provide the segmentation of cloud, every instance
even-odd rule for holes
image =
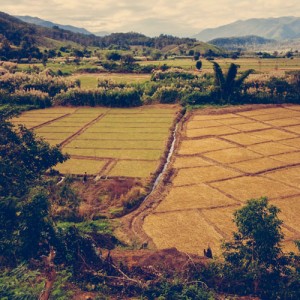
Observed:
[[[205,28],[220,26],[241,19],[295,15],[295,12],[300,11],[300,2],[296,0],[282,1],[284,0],[216,0],[211,2],[200,0],[156,0],[155,2],[147,0],[121,0],[117,1],[113,0],[63,0],[1,0],[1,10],[13,15],[26,15],[35,16],[61,24],[68,24],[80,27],[84,27],[89,30],[95,32],[99,31],[120,32],[132,31],[141,32],[151,36],[164,33],[182,36],[190,35],[196,33]]]

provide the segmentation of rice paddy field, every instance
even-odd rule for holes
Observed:
[[[271,204],[278,206],[281,210],[279,217],[284,221],[283,230],[285,236],[284,247],[286,251],[295,250],[293,241],[300,238],[299,218],[300,214],[300,106],[287,105],[287,106],[243,110],[234,108],[229,112],[215,110],[208,113],[200,110],[192,112],[182,128],[176,150],[171,162],[173,170],[170,182],[164,189],[158,205],[144,220],[143,229],[158,248],[165,248],[174,247],[184,252],[196,253],[202,255],[204,248],[210,245],[214,254],[221,254],[221,241],[230,238],[235,228],[233,221],[233,212],[245,204],[248,199],[267,196]]]
[[[228,66],[232,63],[238,64],[240,67],[240,72],[249,69],[254,69],[259,72],[266,73],[277,71],[300,70],[300,58],[289,59],[289,58],[262,59],[256,58],[240,58],[235,60],[228,58],[229,59],[219,58],[221,59],[216,58],[215,61],[223,68],[230,67]],[[165,64],[171,67],[181,67],[187,70],[195,69],[195,61],[191,59],[172,59],[174,60],[150,61],[146,61],[138,62],[142,65],[146,65],[153,64],[159,66]],[[203,72],[212,72],[212,63],[205,59],[201,59],[202,63],[202,68]]]
[[[83,175],[86,171],[88,175],[116,177],[127,177],[148,178],[157,171],[166,150],[167,145],[176,116],[179,110],[178,106],[161,106],[145,106],[138,108],[125,109],[95,108],[83,108],[59,107],[25,112],[19,117],[12,120],[13,124],[23,124],[27,127],[33,129],[38,136],[43,138],[52,145],[60,145],[64,153],[70,154],[70,159],[56,168],[61,174],[68,174]]]

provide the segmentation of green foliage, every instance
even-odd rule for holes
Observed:
[[[111,226],[107,220],[95,220],[93,221],[85,221],[76,223],[74,222],[60,222],[58,223],[58,227],[64,230],[68,230],[71,227],[75,226],[81,233],[86,234],[96,232],[100,234],[112,234],[112,230]]]
[[[42,291],[44,286],[44,282],[39,278],[40,272],[36,271],[29,270],[26,265],[22,264],[16,268],[11,270],[2,270],[0,273],[0,299],[4,300],[8,300],[12,299],[17,300],[36,300],[39,296]]]
[[[103,88],[99,88],[95,90],[89,90],[71,89],[64,93],[59,94],[55,97],[54,102],[55,105],[63,105],[86,106],[84,105],[93,106],[121,107],[130,107],[139,106],[142,104],[140,96],[136,89],[128,87],[130,88],[119,88],[109,89]]]
[[[143,296],[147,297],[147,299],[172,300],[170,299],[185,300],[195,300],[193,299],[202,300],[211,300],[215,299],[214,294],[201,285],[196,283],[192,284],[185,284],[179,280],[175,280],[171,281],[161,280],[155,286],[150,286],[147,290],[143,292]]]
[[[215,78],[215,88],[221,101],[229,102],[234,101],[236,97],[238,97],[241,90],[241,85],[250,74],[254,72],[254,70],[248,70],[243,73],[238,79],[237,74],[238,66],[232,63],[229,68],[225,77],[219,64],[213,61],[213,67]]]
[[[74,293],[74,292],[68,285],[69,280],[71,279],[72,275],[68,270],[62,270],[58,272],[57,273],[56,279],[55,281],[51,291],[50,300],[67,300],[71,299]]]
[[[167,87],[161,86],[163,87],[158,88],[154,95],[153,96],[154,99],[159,101],[159,103],[176,103],[178,100],[179,95],[178,90],[177,88],[173,87]]]
[[[267,198],[262,198],[257,200],[255,199],[248,201],[246,206],[234,213],[234,220],[238,228],[238,232],[234,234],[234,242],[229,242],[224,244],[225,252],[224,251],[225,259],[230,263],[235,264],[241,267],[248,267],[252,264],[263,265],[268,268],[269,267],[276,264],[278,258],[281,253],[280,243],[283,239],[283,235],[281,231],[282,222],[278,218],[279,209],[272,205],[269,205]]]
[[[267,198],[249,200],[244,207],[234,213],[234,221],[238,227],[238,232],[234,233],[232,241],[227,242],[223,244],[225,262],[219,275],[223,279],[219,285],[223,290],[243,295],[254,294],[259,296],[264,299],[298,299],[300,295],[298,287],[300,282],[299,271],[300,261],[298,256],[294,254],[283,255],[280,244],[283,239],[283,235],[281,231],[282,222],[278,217],[279,209],[273,205],[269,205]]]
[[[47,183],[47,188],[49,192],[49,196],[51,203],[51,217],[55,220],[68,220],[70,221],[78,219],[79,211],[79,207],[81,200],[74,188],[71,187],[72,179],[67,178],[58,186],[56,180],[50,181]]]
[[[199,59],[196,63],[196,67],[199,71],[202,67],[202,63]]]
[[[49,250],[49,241],[54,239],[54,231],[52,221],[48,216],[49,212],[49,207],[48,196],[44,189],[38,187],[41,182],[41,176],[48,168],[52,167],[58,163],[66,160],[67,156],[63,155],[57,147],[50,147],[47,143],[42,140],[38,140],[32,132],[21,126],[16,132],[12,125],[6,120],[10,117],[16,115],[16,111],[8,108],[0,110],[0,127],[1,131],[0,140],[0,167],[1,171],[0,190],[0,252],[4,261],[13,264],[20,260],[27,259],[41,255]]]

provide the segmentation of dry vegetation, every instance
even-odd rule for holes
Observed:
[[[175,154],[172,161],[169,183],[164,189],[156,207],[145,219],[143,228],[158,248],[171,247],[176,247],[182,251],[202,254],[205,246],[210,245],[215,253],[220,254],[220,244],[222,239],[228,239],[235,229],[232,219],[232,213],[249,199],[267,196],[273,204],[279,206],[282,211],[280,216],[284,221],[283,231],[285,235],[284,250],[295,250],[292,241],[300,238],[299,217],[300,193],[300,107],[294,106],[271,107],[256,109],[250,106],[246,109],[232,108],[220,110],[194,111],[183,126]]]

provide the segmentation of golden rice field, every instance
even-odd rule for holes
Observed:
[[[233,212],[243,206],[248,199],[265,196],[269,198],[270,202],[281,209],[280,218],[284,221],[283,230],[285,236],[284,247],[286,251],[295,250],[293,241],[300,238],[300,106],[292,105],[288,106],[272,107],[250,110],[232,109],[230,113],[223,113],[216,110],[207,114],[199,110],[192,113],[183,127],[176,151],[171,163],[174,171],[169,184],[165,187],[158,205],[153,212],[145,218],[143,228],[146,233],[158,248],[176,247],[180,251],[195,253],[202,255],[204,248],[210,245],[215,255],[221,253],[220,246],[222,240],[230,238],[235,228],[233,221]]]
[[[11,121],[15,124],[23,124],[27,127],[33,129],[38,136],[43,138],[52,145],[59,144],[63,152],[70,154],[71,158],[55,168],[63,174],[71,174],[80,175],[85,174],[114,177],[134,177],[147,178],[156,172],[160,164],[164,154],[176,116],[179,110],[178,106],[167,106],[161,105],[127,109],[93,108],[74,108],[58,107],[40,110],[28,111]]]

